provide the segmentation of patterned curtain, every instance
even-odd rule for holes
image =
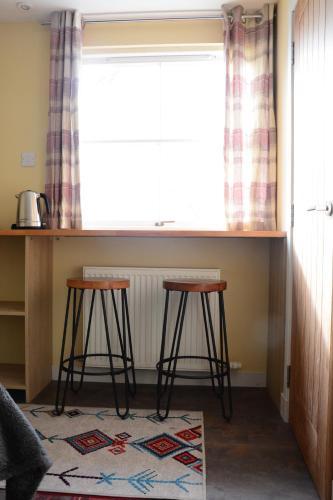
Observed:
[[[243,8],[239,6],[228,12],[223,8],[225,19],[226,86],[226,106],[224,156],[225,182],[225,205],[227,230],[276,230],[276,126],[274,106],[273,57],[273,41],[274,5],[265,5],[261,12],[262,16],[261,22],[254,19],[242,20]],[[228,19],[228,14],[232,16],[232,20]]]
[[[80,187],[79,160],[78,111],[78,81],[81,51],[81,19],[78,12],[71,11],[53,12],[51,19],[50,75],[49,90],[49,125],[47,141],[46,184],[45,189],[51,204],[51,211],[50,224],[52,228],[81,228]]]

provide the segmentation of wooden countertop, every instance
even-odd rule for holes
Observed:
[[[0,236],[16,236],[55,237],[141,237],[143,238],[147,237],[151,238],[158,237],[187,238],[285,238],[288,234],[283,231],[229,231],[207,230],[177,229],[163,228],[156,228],[142,229],[134,228],[103,230],[91,230],[61,229],[30,230],[0,230]]]

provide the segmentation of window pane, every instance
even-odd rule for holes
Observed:
[[[158,164],[159,150],[158,146],[151,144],[131,144],[130,147],[126,144],[85,144],[81,148],[81,178],[82,214],[85,226],[106,227],[113,223],[140,221],[155,221],[159,219],[158,207],[159,193],[157,188],[159,184],[158,177]]]
[[[183,138],[188,138],[200,140],[214,137],[218,140],[223,139],[224,129],[224,90],[225,80],[223,76],[223,64],[221,60],[213,61],[209,61],[167,63],[161,64],[161,111],[162,137]]]
[[[159,64],[149,63],[151,64],[89,64],[83,65],[82,76],[82,84],[80,90],[80,98],[81,136],[83,141],[100,140],[117,140],[159,138],[159,130],[156,126],[160,119],[160,74]]]
[[[223,221],[223,195],[224,191],[223,180],[223,166],[221,162],[221,147],[213,143],[199,143],[183,144],[178,143],[174,144],[161,144],[160,149],[161,177],[160,182],[162,186],[160,203],[161,207],[161,220],[175,220],[180,225],[213,226],[217,224],[221,225]]]
[[[121,225],[150,225],[161,220],[175,220],[175,225],[222,228],[224,223],[223,178],[224,92],[225,79],[223,62],[219,58],[190,60],[167,60],[139,62],[140,57],[136,56],[135,62],[110,63],[110,60],[86,63],[83,67],[80,95],[80,145],[83,225],[87,227],[109,227]]]

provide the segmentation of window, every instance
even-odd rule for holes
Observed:
[[[223,146],[224,124],[224,69],[222,50],[139,54],[123,54],[107,56],[84,56],[80,89],[80,132],[81,188],[83,228],[107,228],[123,226],[150,226],[163,221],[173,221],[170,227],[223,227]]]

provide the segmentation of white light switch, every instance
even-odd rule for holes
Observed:
[[[36,157],[34,152],[22,152],[21,155],[21,166],[24,167],[31,167],[35,166]]]

